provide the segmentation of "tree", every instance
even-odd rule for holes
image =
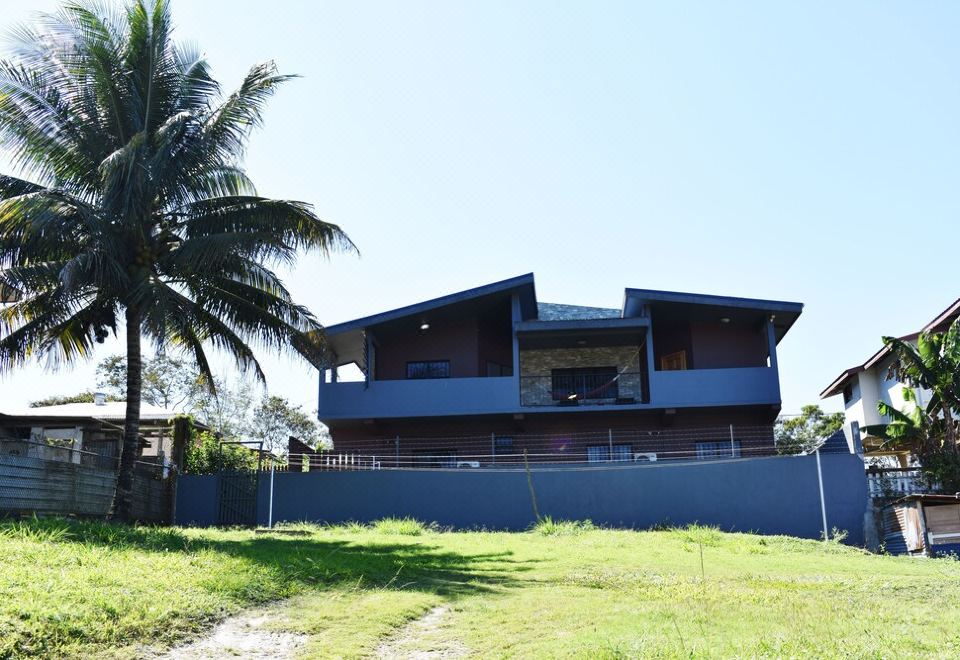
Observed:
[[[251,414],[256,405],[256,395],[253,384],[248,379],[238,378],[231,380],[214,377],[214,391],[202,390],[198,392],[198,397],[190,403],[193,416],[224,438],[234,440],[244,440],[248,438],[252,424]]]
[[[224,444],[210,432],[193,433],[185,449],[184,466],[185,472],[189,474],[214,474],[225,470],[234,471],[250,471],[255,470],[257,463],[257,454],[248,448],[234,444]]]
[[[142,380],[141,399],[149,404],[163,408],[192,411],[192,404],[206,387],[203,377],[193,364],[183,359],[160,354],[142,361]],[[98,379],[98,387],[124,401],[126,391],[127,369],[125,356],[115,355],[106,358],[100,362],[97,369]]]
[[[825,439],[843,427],[844,419],[843,413],[835,413],[827,414],[817,405],[804,405],[801,410],[801,414],[796,417],[778,419],[775,425],[775,440],[778,452],[782,454],[795,454],[813,450]]]
[[[284,452],[287,439],[292,436],[314,448],[329,445],[329,438],[321,429],[319,423],[299,406],[290,404],[285,398],[274,396],[266,396],[253,412],[252,438],[263,442],[266,449],[273,451],[279,449]]]
[[[295,303],[272,266],[293,263],[301,249],[322,253],[356,249],[341,229],[318,218],[308,203],[259,197],[240,165],[250,131],[261,124],[266,102],[290,76],[280,75],[272,62],[253,66],[237,90],[224,97],[199,51],[171,39],[171,18],[168,0],[131,0],[119,11],[103,3],[79,1],[16,31],[11,57],[0,62],[0,140],[18,174],[0,176],[0,288],[20,298],[0,314],[0,368],[13,368],[36,356],[53,365],[89,357],[95,345],[123,324],[126,340],[126,412],[114,507],[116,518],[131,518],[133,465],[137,457],[142,378],[141,338],[145,336],[157,352],[186,352],[213,386],[207,351],[212,347],[224,351],[262,380],[263,374],[251,345],[296,352],[316,365],[325,357],[322,327],[308,309]]]

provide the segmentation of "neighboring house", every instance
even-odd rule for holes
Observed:
[[[0,455],[16,455],[91,464],[108,468],[119,454],[126,407],[126,402],[107,402],[98,396],[95,403],[77,403],[12,410],[8,409],[0,412]],[[147,460],[161,461],[170,457],[172,438],[172,420],[179,413],[144,403],[141,407],[140,433],[143,438],[141,456]]]
[[[754,448],[773,454],[773,423],[781,407],[776,347],[803,310],[800,303],[626,288],[621,309],[538,303],[532,273],[327,328],[326,333],[333,356],[329,369],[321,370],[317,417],[330,428],[335,452],[381,455],[384,465],[476,466],[527,451],[538,460],[655,460],[679,456],[709,458],[745,455]],[[344,382],[343,373],[359,373],[359,380]]]
[[[862,364],[850,368],[841,373],[820,395],[823,399],[842,395],[845,409],[844,433],[850,446],[855,447],[861,443],[867,456],[895,456],[903,469],[909,465],[909,451],[881,448],[882,439],[863,433],[863,427],[887,423],[891,421],[879,414],[877,404],[882,400],[900,411],[904,406],[903,392],[905,385],[890,377],[889,370],[894,358],[890,350],[885,346],[875,353]],[[960,316],[960,298],[918,331],[901,337],[905,341],[914,342],[920,333],[945,332],[954,320]],[[924,405],[928,402],[929,392],[917,390],[919,404]]]

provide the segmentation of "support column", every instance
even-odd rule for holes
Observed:
[[[522,404],[520,369],[519,340],[517,334],[517,329],[518,325],[522,320],[522,315],[519,294],[513,294],[511,298],[511,304],[513,361],[512,367],[518,406]]]

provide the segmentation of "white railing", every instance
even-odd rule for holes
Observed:
[[[874,498],[882,498],[904,496],[916,493],[926,493],[931,491],[918,468],[888,468],[867,473],[869,497]]]

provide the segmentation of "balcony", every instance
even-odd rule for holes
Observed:
[[[615,405],[634,405],[644,403],[646,398],[644,385],[645,375],[637,371],[618,373],[615,369],[611,371],[583,371],[559,369],[550,374],[524,376],[520,378],[520,404],[525,407],[537,406],[566,407]]]
[[[650,406],[659,408],[764,404],[780,404],[778,370],[773,367],[745,367],[739,368],[679,370],[673,371],[651,371],[650,376]]]
[[[868,491],[871,498],[896,498],[919,493],[937,492],[939,488],[936,484],[932,486],[925,480],[919,468],[881,468],[867,470]]]
[[[510,377],[483,377],[479,378],[449,378],[348,382],[320,383],[317,415],[322,419],[354,419],[507,413],[515,411],[518,406],[517,379]]]

